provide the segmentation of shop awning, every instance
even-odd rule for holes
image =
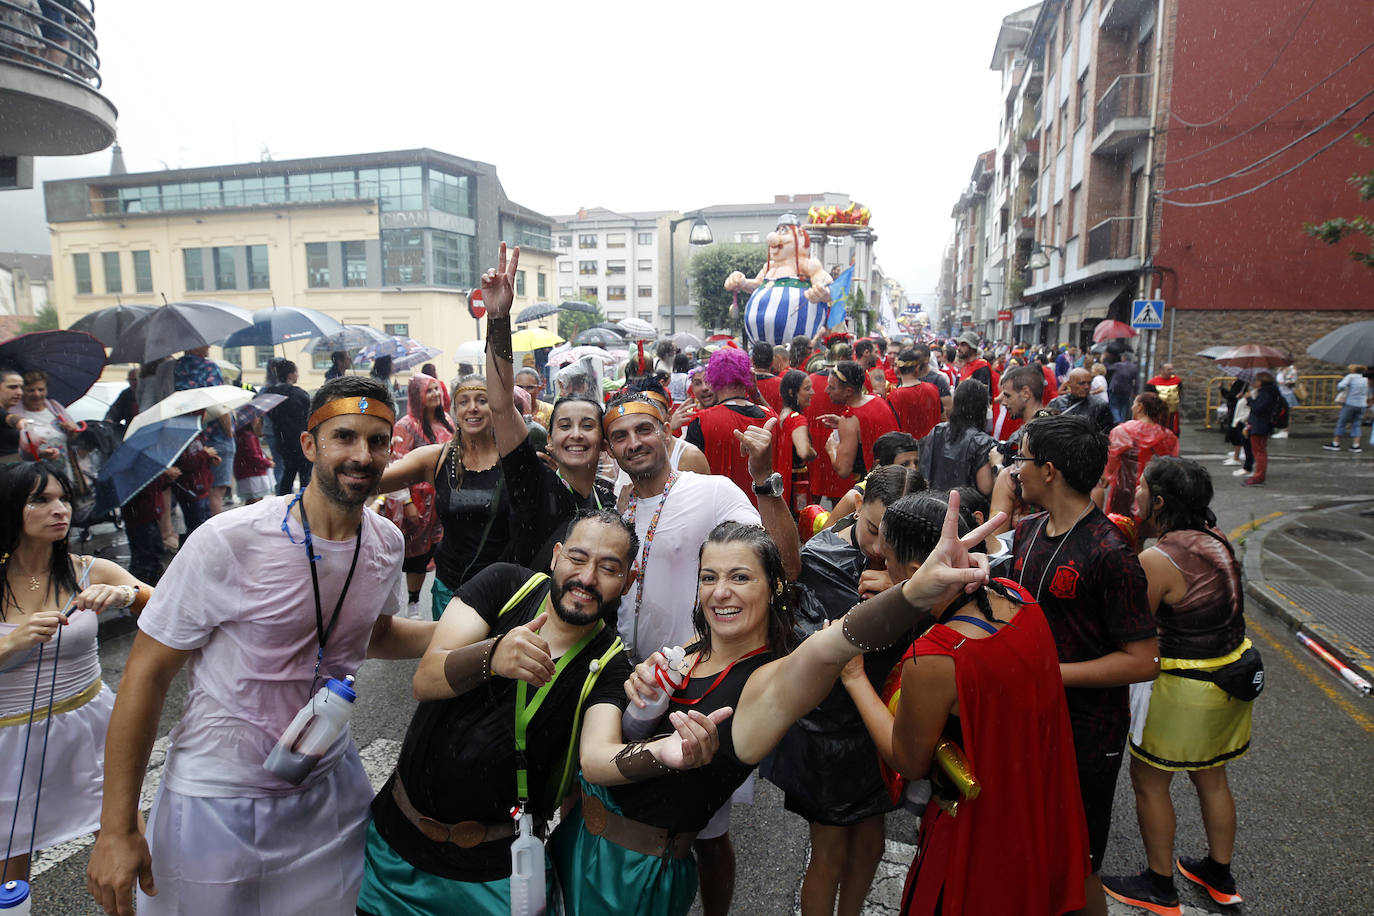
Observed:
[[[1120,283],[1096,287],[1080,292],[1067,295],[1061,315],[1061,323],[1066,324],[1081,323],[1086,320],[1103,319],[1107,317],[1109,307],[1131,284]]]

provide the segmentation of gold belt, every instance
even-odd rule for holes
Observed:
[[[46,706],[33,710],[32,721],[36,722],[41,721],[50,715],[58,715],[77,709],[94,699],[102,687],[102,681],[98,676],[89,686],[78,693],[56,702],[52,706],[50,711]],[[30,722],[30,714],[26,712],[0,717],[0,728],[23,724]]]

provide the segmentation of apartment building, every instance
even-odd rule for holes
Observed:
[[[989,195],[995,176],[995,150],[988,150],[976,158],[969,184],[950,212],[955,224],[952,252],[952,306],[944,315],[945,323],[940,328],[952,336],[974,328],[982,317],[981,288],[990,247],[988,243]]]
[[[666,288],[668,211],[619,213],[602,207],[580,209],[577,214],[557,216],[554,243],[556,254],[556,301],[575,299],[599,303],[609,321],[632,317],[666,328],[666,300],[661,294]]]
[[[441,374],[454,369],[450,355],[460,343],[478,337],[478,325],[467,315],[466,298],[483,267],[495,264],[500,241],[523,246],[515,309],[549,297],[556,273],[551,219],[508,199],[492,165],[424,149],[92,177],[46,182],[44,192],[52,242],[53,296],[63,327],[92,311],[121,302],[154,304],[188,298],[216,298],[251,310],[284,304],[318,309],[344,323],[363,324],[442,349]],[[329,362],[322,356],[309,363],[295,345],[222,354],[243,366],[250,381],[274,354],[297,359],[307,386],[319,383]]]

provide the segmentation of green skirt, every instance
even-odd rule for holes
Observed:
[[[466,882],[441,877],[413,866],[391,848],[370,823],[367,832],[364,876],[357,903],[358,913],[380,916],[445,916],[456,913],[492,916],[510,916],[511,908],[509,877],[487,882]],[[546,857],[546,898],[549,902],[548,914],[561,913],[553,872]]]
[[[691,908],[698,886],[697,868],[694,858],[666,859],[631,851],[587,831],[580,802],[557,827],[549,842],[549,849],[562,886],[565,911],[580,916],[621,916],[626,913],[641,916],[683,916]],[[582,778],[582,793],[596,795],[612,812],[621,813],[605,788],[592,785]]]
[[[1131,755],[1158,769],[1169,771],[1193,771],[1217,767],[1243,756],[1250,747],[1253,702],[1236,700],[1212,682],[1168,674],[1170,668],[1214,669],[1235,661],[1251,644],[1247,638],[1235,651],[1219,658],[1199,660],[1162,658],[1160,675],[1152,682],[1133,684],[1130,689],[1132,722],[1129,746]]]
[[[435,621],[440,620],[445,609],[454,596],[454,592],[441,582],[436,574],[432,582],[432,616]]]

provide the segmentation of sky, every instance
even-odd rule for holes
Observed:
[[[265,146],[274,160],[424,147],[495,164],[506,192],[514,201],[550,216],[599,205],[614,210],[688,210],[716,204],[770,201],[778,194],[840,192],[871,208],[877,260],[916,302],[932,302],[943,249],[952,231],[951,209],[969,180],[977,154],[996,145],[999,75],[989,68],[1000,19],[1027,4],[1010,0],[969,0],[951,5],[884,0],[865,3],[619,2],[440,3],[411,1],[313,3],[249,0],[201,5],[159,0],[126,0],[96,7],[104,93],[118,109],[118,139],[130,172],[259,160]],[[0,250],[47,251],[40,191],[0,193]],[[35,161],[35,180],[107,174],[110,152]]]

